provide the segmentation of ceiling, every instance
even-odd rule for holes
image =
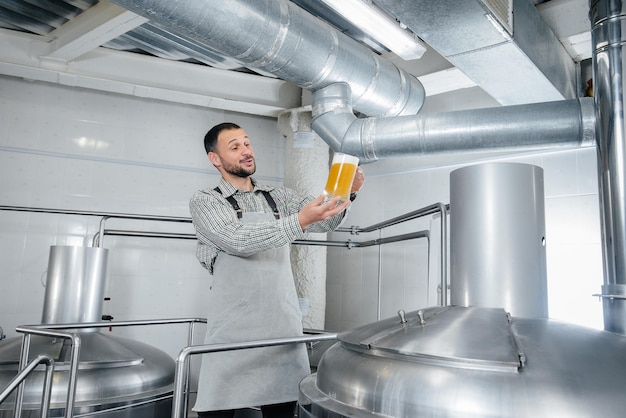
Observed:
[[[225,56],[211,48],[210,42],[201,44],[178,36],[107,0],[3,0],[0,4],[0,74],[81,87],[272,117],[286,109],[301,107],[303,103],[302,90],[289,82]],[[481,89],[503,105],[577,97],[579,93],[560,89],[559,83],[571,83],[566,77],[587,77],[591,52],[591,41],[587,0],[511,0],[511,4],[527,5],[533,10],[517,11],[517,16],[537,11],[541,25],[545,26],[559,51],[548,50],[548,57],[535,54],[544,50],[543,41],[535,38],[537,30],[531,17],[526,32],[521,24],[496,42],[497,46],[506,45],[506,50],[482,46],[471,38],[490,30],[498,37],[491,24],[485,29],[485,19],[471,16],[472,11],[510,0],[440,0],[433,2],[422,0],[408,1],[374,0],[375,4],[406,26],[425,42],[427,51],[421,59],[404,61],[317,0],[290,0],[296,4],[420,79],[429,97],[469,88]],[[523,84],[528,78],[535,87],[546,78],[545,87],[529,89]],[[565,60],[555,66],[550,57],[563,53]],[[529,70],[512,82],[511,71]],[[528,96],[528,90],[547,92],[545,96],[538,95]],[[495,50],[496,58],[482,53],[487,50]],[[429,7],[435,4],[452,8]],[[494,58],[503,65],[493,65]]]

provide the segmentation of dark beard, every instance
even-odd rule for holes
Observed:
[[[235,176],[243,178],[246,178],[250,176],[255,173],[256,169],[256,165],[253,166],[250,170],[246,170],[246,169],[240,166],[230,165],[223,165],[224,170],[228,173]]]

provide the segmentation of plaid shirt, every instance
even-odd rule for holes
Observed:
[[[259,184],[252,178],[254,188],[252,192],[238,190],[222,178],[219,185],[222,194],[212,189],[207,189],[196,192],[190,201],[190,211],[198,240],[196,255],[201,264],[212,274],[216,258],[222,252],[233,255],[245,257],[261,251],[282,246],[305,237],[298,220],[298,212],[314,197],[303,195],[285,187],[274,187]],[[244,212],[260,212],[273,213],[260,190],[270,191],[280,213],[280,220],[270,219],[266,221],[253,223],[242,223],[226,197],[233,196]],[[338,227],[343,219],[345,211],[331,218],[308,227],[306,232],[328,232]]]

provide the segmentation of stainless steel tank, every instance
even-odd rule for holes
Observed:
[[[175,369],[175,362],[169,355],[154,347],[134,340],[107,335],[95,327],[78,331],[81,341],[79,370],[77,375],[75,404],[73,412],[76,417],[84,414],[110,418],[147,418],[171,416],[172,393]],[[108,249],[94,247],[52,246],[50,252],[42,324],[83,323],[100,322],[101,316],[106,265]],[[70,355],[69,340],[32,336],[29,360],[40,354],[47,354],[56,361],[51,398],[51,417],[64,416],[65,404],[67,396]],[[17,375],[22,338],[14,338],[0,341],[0,388],[4,388]],[[39,417],[44,376],[42,367],[29,377],[25,384],[23,408],[21,417]],[[12,394],[0,407],[0,418],[12,418],[16,394]]]
[[[174,370],[174,362],[168,355],[149,345],[129,339],[104,335],[98,332],[81,333],[81,351],[74,411],[74,415],[93,414],[98,417],[117,418],[127,417],[138,418],[171,417],[172,389]],[[32,337],[31,358],[36,354],[49,354],[55,361],[54,382],[52,388],[50,417],[64,416],[65,402],[67,398],[69,359],[69,346],[62,340],[39,337]],[[0,388],[4,388],[17,373],[22,338],[13,338],[0,342]],[[42,396],[44,373],[41,369],[26,380],[22,417],[38,417]],[[13,418],[14,394],[0,405],[0,418]]]
[[[429,308],[364,326],[339,334],[339,341],[323,354],[316,373],[304,379],[300,386],[300,417],[558,417],[622,417],[626,408],[626,397],[622,396],[626,383],[626,337],[605,331],[599,331],[542,318],[534,319],[512,317],[500,308],[447,306]]]
[[[450,300],[452,305],[465,306],[502,307],[514,316],[548,318],[545,217],[543,169],[534,165],[508,162],[493,162],[462,167],[451,172],[450,177]]]

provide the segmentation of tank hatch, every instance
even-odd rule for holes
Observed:
[[[395,358],[409,361],[453,367],[512,372],[517,372],[524,364],[525,357],[516,339],[509,315],[501,308],[477,308],[453,306],[429,308],[405,314],[402,310],[397,317],[370,324],[339,334],[339,339],[345,348],[377,356]]]

